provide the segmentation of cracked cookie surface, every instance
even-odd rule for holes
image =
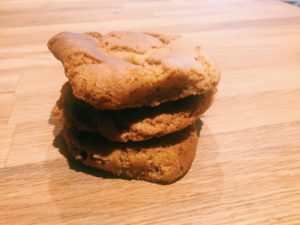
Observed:
[[[118,176],[144,180],[157,183],[171,183],[177,180],[185,174],[190,168],[194,158],[198,139],[196,129],[194,125],[175,133],[170,134],[161,138],[157,138],[142,142],[131,142],[127,143],[111,142],[97,134],[79,131],[73,127],[71,127],[67,124],[64,124],[63,132],[65,140],[69,150],[74,158],[89,166],[96,168],[105,170]]]
[[[73,89],[74,95],[78,98],[87,102],[99,109],[120,109],[147,106],[156,106],[165,102],[183,98],[191,95],[202,94],[215,88],[219,80],[220,75],[218,69],[208,61],[206,57],[203,53],[201,47],[190,43],[179,36],[170,36],[148,33],[141,33],[120,31],[103,34],[96,32],[92,32],[83,34],[63,32],[58,34],[49,40],[48,45],[50,50],[62,63],[65,69],[66,75]]]

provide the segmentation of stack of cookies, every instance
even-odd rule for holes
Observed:
[[[57,106],[63,126],[64,137],[69,150],[76,159],[89,166],[105,170],[122,177],[145,180],[158,183],[172,183],[184,175],[190,168],[195,155],[198,139],[195,122],[199,116],[207,110],[212,103],[219,79],[219,72],[207,59],[203,54],[200,46],[189,43],[179,36],[169,36],[150,33],[120,32],[112,32],[105,34],[94,32],[82,34],[63,32],[50,39],[48,46],[50,50],[63,65],[68,82],[63,86]]]

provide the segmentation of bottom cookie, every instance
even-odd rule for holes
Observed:
[[[71,153],[75,159],[89,166],[110,172],[118,176],[149,181],[151,182],[168,184],[177,180],[187,172],[191,166],[195,155],[198,139],[195,126],[193,125],[185,129],[160,138],[157,138],[141,142],[131,142],[125,143],[115,142],[111,142],[98,134],[80,131],[65,124],[63,130],[65,140]]]

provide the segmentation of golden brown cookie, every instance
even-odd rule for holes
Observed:
[[[130,141],[141,141],[155,137],[159,137],[182,129],[194,123],[198,116],[208,109],[213,100],[214,92],[212,91],[201,95],[191,96],[171,102],[164,103],[155,107],[146,107],[118,110],[100,110],[83,101],[76,98],[72,93],[72,89],[68,82],[66,83],[61,90],[61,96],[57,106],[63,110],[68,123],[83,131],[96,132],[113,141],[125,142]]]
[[[80,131],[65,124],[63,130],[65,140],[69,150],[72,154],[74,158],[89,166],[107,171],[119,176],[135,179],[139,179],[157,183],[172,183],[184,175],[190,168],[194,158],[198,139],[197,133],[193,125],[183,130],[163,137],[141,142],[131,142],[125,143],[115,142],[111,142],[97,134]]]
[[[156,106],[164,102],[180,99],[191,95],[202,94],[214,89],[219,80],[219,72],[207,59],[199,46],[189,43],[179,36],[167,36],[155,34],[128,32],[112,32],[105,34],[101,34],[96,32],[83,34],[63,32],[58,34],[49,40],[48,45],[49,49],[64,66],[66,75],[73,89],[74,95],[78,98],[83,100],[100,109],[120,109],[147,106]]]

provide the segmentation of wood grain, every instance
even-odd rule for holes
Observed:
[[[0,0],[0,196],[0,224],[285,224],[300,224],[300,32],[300,8],[277,1],[238,0],[218,1],[148,0],[84,1],[52,0],[34,0],[27,2],[20,0]],[[191,169],[184,178],[172,185],[163,186],[140,181],[131,181],[113,178],[109,174],[85,167],[69,159],[60,132],[61,127],[58,121],[51,117],[50,111],[58,97],[61,86],[66,81],[62,67],[47,50],[46,41],[56,33],[62,31],[80,32],[98,30],[105,31],[113,30],[162,31],[172,33],[181,33],[192,41],[200,41],[222,70],[222,77],[215,105],[201,118],[204,124],[202,128],[195,160]]]

